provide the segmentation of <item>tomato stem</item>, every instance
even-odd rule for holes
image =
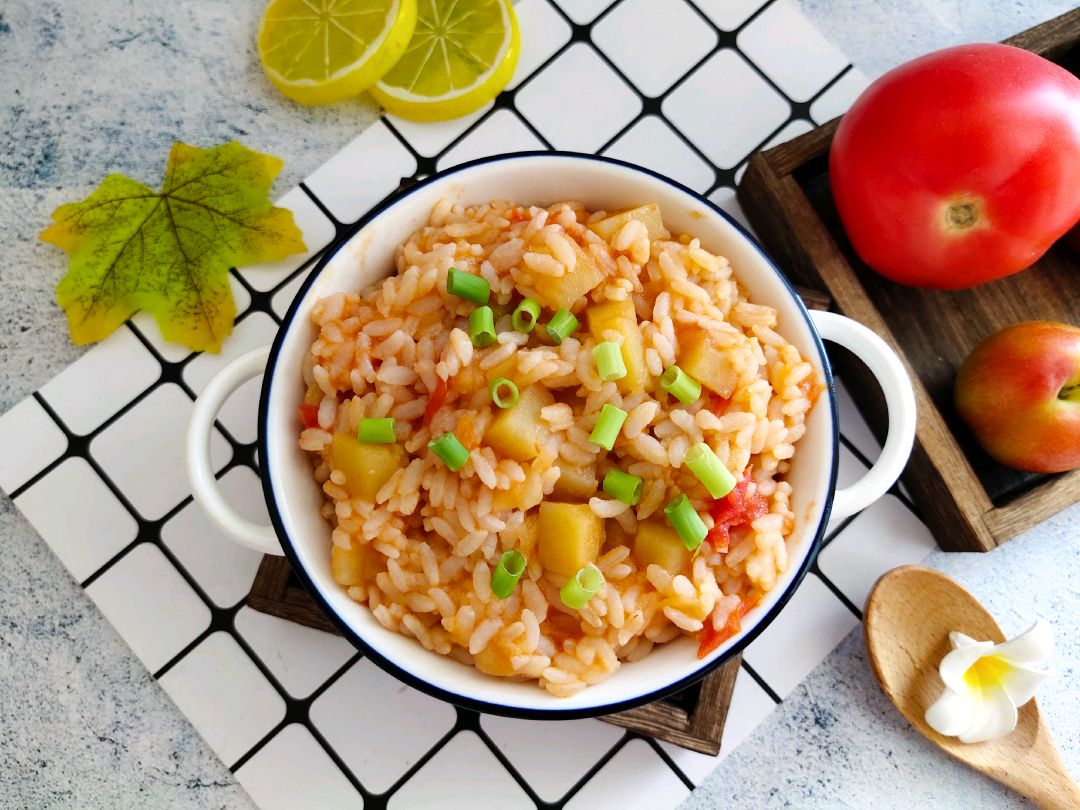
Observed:
[[[963,230],[971,227],[977,222],[979,213],[977,204],[971,202],[965,202],[961,203],[954,203],[948,206],[946,210],[946,224],[951,229]]]

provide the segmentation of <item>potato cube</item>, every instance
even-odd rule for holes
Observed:
[[[566,500],[587,500],[596,493],[598,485],[595,464],[580,466],[563,461],[559,461],[560,476],[556,483],[552,494],[558,498]]]
[[[468,365],[461,368],[453,378],[453,388],[460,394],[466,395],[487,387],[489,379],[485,372],[475,365]]]
[[[372,580],[378,572],[378,561],[372,557],[378,552],[373,552],[367,547],[354,542],[353,546],[347,550],[337,545],[332,545],[331,556],[331,570],[334,580],[339,584],[346,587],[365,583]]]
[[[491,447],[502,456],[519,461],[527,461],[537,456],[539,452],[539,444],[547,438],[548,432],[542,423],[539,410],[555,403],[555,399],[549,391],[541,385],[533,385],[520,392],[519,401],[509,409],[501,410],[488,427],[484,435],[484,443]]]
[[[499,377],[503,377],[517,383],[520,376],[517,371],[517,358],[514,354],[492,367],[480,373],[485,375],[485,386],[492,380]]]
[[[540,520],[538,512],[533,512],[526,516],[517,539],[517,548],[528,560],[534,555],[538,541]]]
[[[539,506],[539,559],[545,569],[568,577],[574,575],[580,568],[595,561],[604,538],[603,520],[592,511],[588,505],[546,501]]]
[[[664,238],[666,234],[659,206],[653,202],[646,205],[612,214],[590,225],[590,229],[606,241],[610,242],[626,223],[631,220],[638,220],[644,223],[647,229],[649,238],[653,240]]]
[[[340,470],[346,477],[345,488],[352,497],[373,502],[378,492],[395,471],[405,466],[408,460],[405,448],[399,444],[360,444],[353,436],[346,434],[336,434],[333,438],[331,446],[331,464],[333,469]]]
[[[638,532],[633,542],[632,552],[635,559],[642,570],[646,569],[649,564],[656,564],[673,575],[688,572],[692,555],[675,530],[665,523],[657,520],[649,520],[638,523]]]
[[[522,523],[499,532],[499,538],[502,548],[506,550],[517,549],[528,559],[533,555],[536,545],[539,527],[539,514],[534,511],[526,515]]]
[[[677,609],[691,618],[702,622],[708,614],[700,599],[694,598],[689,598],[675,595],[662,600],[662,605],[671,607]]]
[[[501,677],[509,677],[515,674],[510,656],[493,640],[473,658],[474,664],[479,671],[489,675]]]
[[[603,333],[607,330],[617,331],[623,338],[621,351],[627,374],[616,383],[619,390],[624,393],[646,390],[651,390],[654,386],[654,381],[648,373],[647,369],[642,335],[632,301],[626,300],[590,305],[587,310],[588,324],[591,335],[599,342],[604,340]]]
[[[682,370],[697,380],[704,386],[723,398],[729,398],[734,391],[737,380],[736,372],[722,348],[716,346],[710,335],[703,330],[693,329],[680,338],[680,350],[677,360]]]
[[[533,286],[542,305],[553,310],[564,308],[571,311],[578,311],[584,304],[586,295],[603,281],[604,273],[592,255],[574,242],[573,246],[577,261],[576,266],[560,277],[536,275]],[[547,252],[546,248],[535,248],[536,252]]]

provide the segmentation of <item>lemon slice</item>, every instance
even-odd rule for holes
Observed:
[[[388,111],[401,117],[419,121],[438,121],[463,116],[481,107],[495,97],[511,79],[520,54],[520,37],[516,17],[509,0],[419,0],[417,26],[407,50],[398,62],[371,90],[372,96]]]
[[[272,0],[263,17],[258,36],[258,51],[266,75],[286,96],[302,104],[327,104],[354,96],[368,89],[392,67],[405,52],[416,27],[417,0]]]

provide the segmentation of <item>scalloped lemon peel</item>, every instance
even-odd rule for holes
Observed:
[[[512,78],[521,50],[520,34],[515,12],[509,0],[420,0],[415,32],[403,56],[371,89],[371,96],[391,114],[415,121],[440,121],[464,116],[482,107],[496,97]]]
[[[305,105],[329,104],[354,97],[368,89],[401,59],[412,38],[416,26],[417,10],[416,0],[272,0],[265,11],[258,34],[258,52],[265,73],[277,88],[290,99]]]

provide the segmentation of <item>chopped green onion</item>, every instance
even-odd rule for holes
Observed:
[[[717,499],[726,495],[732,491],[736,484],[735,478],[721,462],[712,449],[703,441],[692,446],[686,454],[685,461],[686,465],[706,488],[712,498]]]
[[[489,346],[496,342],[497,338],[494,326],[493,312],[490,306],[485,305],[476,308],[469,316],[469,328],[471,341],[475,347],[482,348]]]
[[[593,350],[594,361],[601,380],[608,381],[620,379],[626,376],[627,372],[619,344],[612,342],[601,342],[596,345]]]
[[[428,446],[446,465],[452,472],[456,472],[464,466],[469,456],[469,452],[451,431],[428,442]]]
[[[509,379],[504,377],[496,377],[489,382],[489,392],[492,400],[499,408],[506,409],[515,405],[519,399],[519,390],[515,383]]]
[[[691,404],[701,396],[701,383],[688,375],[677,365],[673,365],[664,371],[660,379],[661,387],[667,392],[675,397],[684,404]]]
[[[679,535],[687,549],[692,551],[699,547],[707,534],[707,528],[685,494],[680,494],[664,507],[664,513],[669,522]]]
[[[512,326],[515,331],[525,333],[529,333],[534,329],[540,314],[540,305],[537,300],[530,298],[525,298],[514,311],[512,315]]]
[[[587,605],[593,596],[604,586],[605,582],[603,575],[595,565],[589,564],[578,570],[574,576],[560,589],[560,596],[563,603],[568,607],[579,610]]]
[[[574,315],[564,308],[556,311],[546,327],[550,339],[557,345],[572,334],[579,327],[579,321]]]
[[[490,294],[490,284],[483,278],[460,270],[456,268],[449,268],[446,287],[448,293],[480,305],[487,305]]]
[[[629,474],[617,469],[612,469],[605,477],[602,485],[604,492],[616,499],[631,506],[637,505],[643,492],[643,479]]]
[[[510,596],[526,568],[526,558],[518,550],[510,550],[503,553],[491,578],[491,586],[493,594],[500,599],[504,599]]]
[[[358,442],[363,443],[370,443],[387,444],[396,442],[396,435],[395,420],[391,418],[362,418],[358,430]]]
[[[588,440],[610,451],[628,415],[626,411],[609,404],[604,404],[594,428]]]

